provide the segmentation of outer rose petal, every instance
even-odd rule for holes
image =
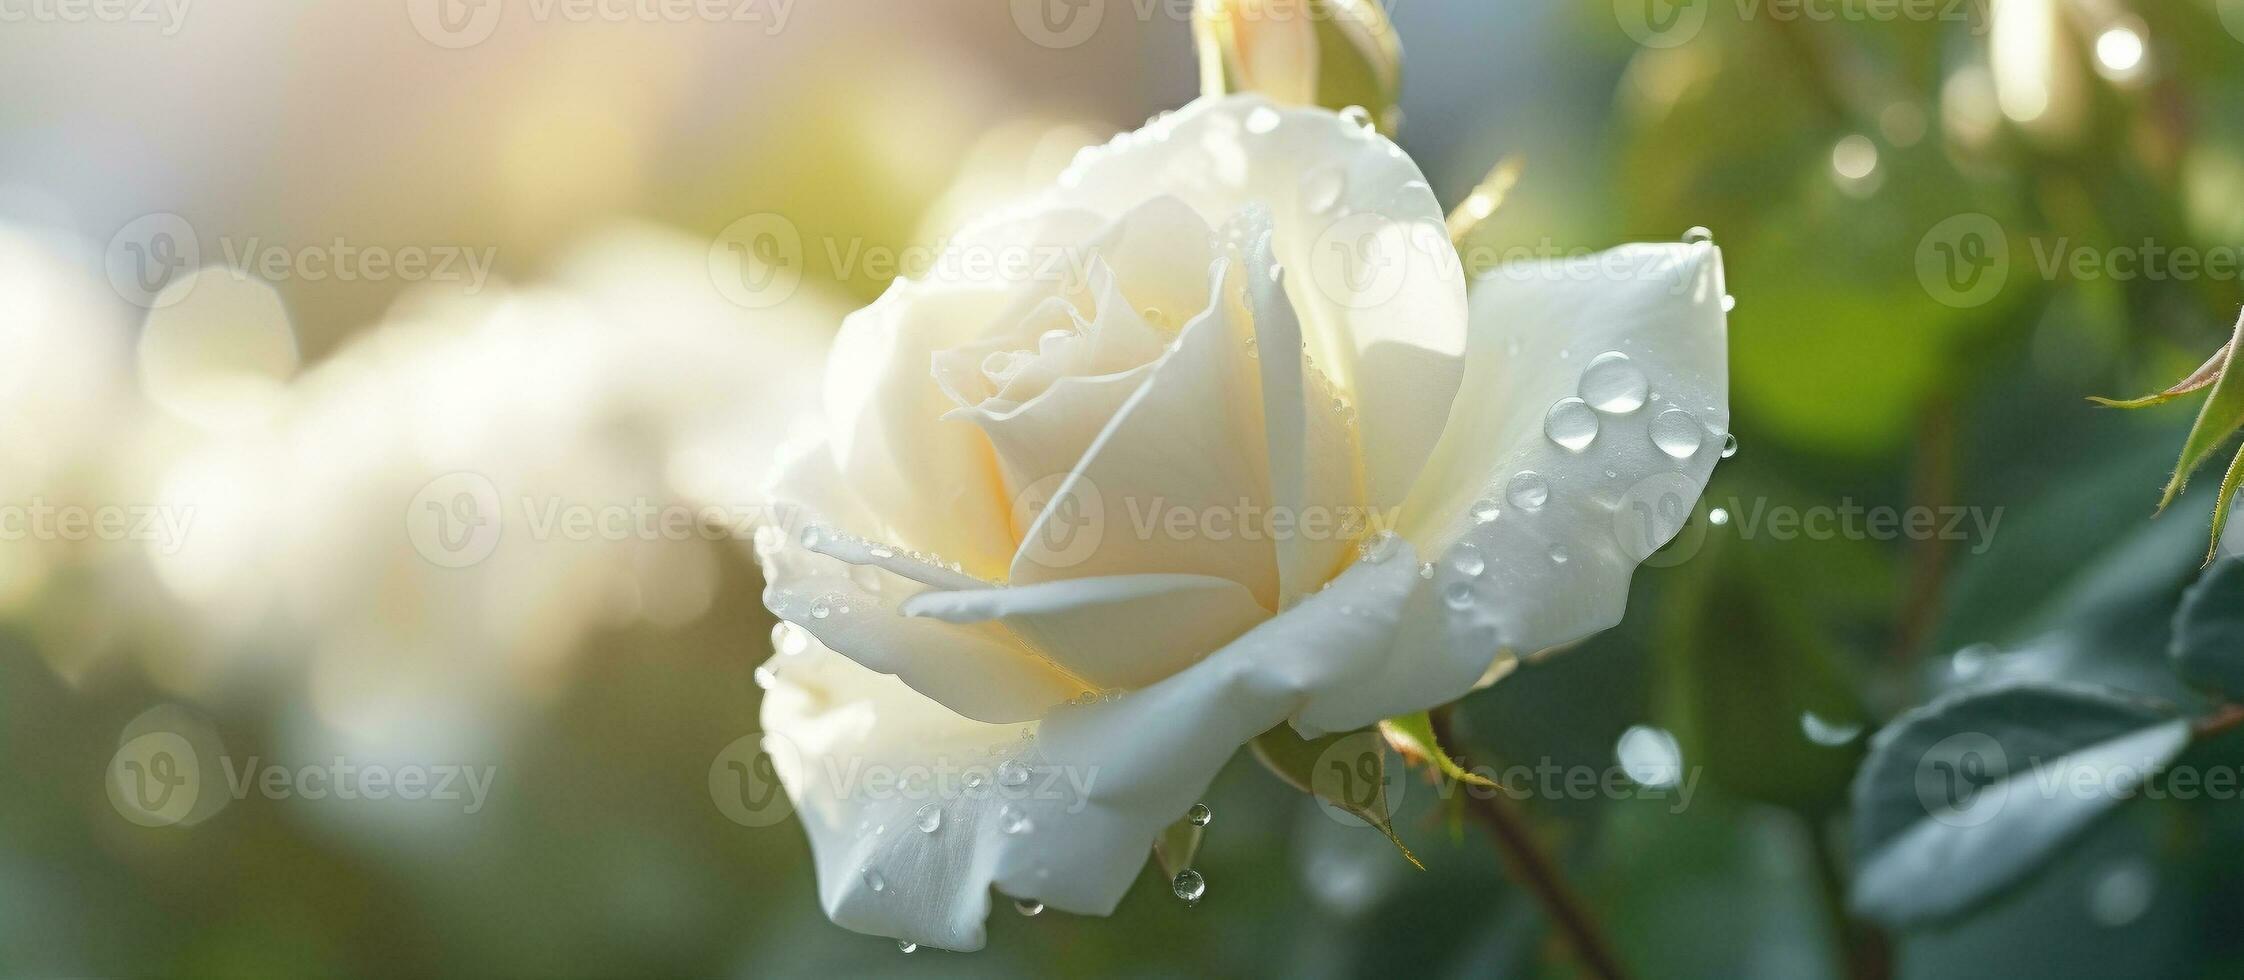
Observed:
[[[981,947],[990,886],[1073,913],[1108,914],[1144,867],[1154,835],[1183,816],[1228,759],[1252,737],[1288,720],[1331,711],[1326,702],[1353,697],[1346,686],[1386,649],[1417,578],[1414,551],[1397,541],[1384,561],[1359,563],[1285,615],[1256,627],[1198,664],[1116,701],[1058,708],[1036,726],[989,726],[961,718],[898,683],[821,649],[768,661],[774,681],[763,706],[763,726],[786,740],[781,775],[812,841],[823,904],[834,922],[857,931],[961,950]],[[886,778],[922,773],[918,790],[874,791],[875,772]],[[923,807],[940,812],[932,831],[921,831]],[[974,772],[978,778],[939,783],[937,773]]]
[[[1720,254],[1712,244],[1644,244],[1624,247],[1584,259],[1505,266],[1484,277],[1473,293],[1473,331],[1466,383],[1442,440],[1404,511],[1401,531],[1429,554],[1442,554],[1437,577],[1456,676],[1485,669],[1498,649],[1529,653],[1572,641],[1612,626],[1621,619],[1633,568],[1677,533],[1712,473],[1728,434],[1725,292]],[[1581,393],[1584,368],[1605,352],[1621,352],[1643,375],[1650,391],[1641,408],[1626,413],[1597,412],[1597,435],[1581,452],[1568,451],[1546,434],[1546,418],[1555,403]],[[1679,457],[1654,442],[1655,425],[1678,450],[1695,435],[1697,447]],[[1513,482],[1523,471],[1540,475],[1521,484],[1515,495]],[[1532,507],[1538,481],[1548,498]]]
[[[1274,227],[1272,251],[1289,272],[1286,293],[1299,314],[1308,353],[1351,396],[1358,413],[1365,478],[1372,503],[1386,507],[1402,501],[1439,436],[1461,379],[1466,341],[1464,281],[1446,234],[1444,214],[1415,163],[1389,140],[1326,109],[1277,106],[1255,95],[1200,100],[1086,155],[1062,175],[1057,203],[1113,215],[1157,194],[1177,195],[1215,226],[1255,203],[1268,208]]]

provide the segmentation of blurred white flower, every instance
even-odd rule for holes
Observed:
[[[826,912],[847,928],[955,949],[979,948],[991,889],[1079,914],[1110,913],[1140,871],[1155,833],[1179,819],[1241,744],[1282,723],[1307,736],[1350,729],[1461,697],[1502,658],[1570,642],[1618,621],[1633,568],[1678,530],[1720,455],[1729,420],[1720,256],[1710,243],[1632,246],[1586,260],[1503,267],[1467,294],[1441,211],[1414,162],[1355,116],[1235,97],[1200,101],[1081,157],[1041,198],[956,236],[925,278],[901,281],[845,324],[827,364],[824,442],[790,459],[777,491],[789,524],[759,540],[770,609],[784,619],[763,714],[778,772],[810,835]]]
[[[653,228],[623,228],[596,239],[562,262],[550,283],[472,297],[428,293],[402,301],[395,316],[277,390],[269,413],[212,427],[198,413],[150,424],[192,447],[172,455],[154,482],[161,507],[194,515],[193,530],[179,546],[146,549],[159,579],[209,633],[168,676],[210,682],[251,649],[305,650],[311,659],[312,703],[321,720],[370,740],[434,724],[435,715],[491,713],[557,685],[569,655],[591,631],[642,622],[670,628],[698,618],[716,598],[719,549],[737,546],[757,517],[750,507],[791,412],[816,400],[815,360],[840,313],[807,289],[780,308],[752,311],[728,304],[708,280],[706,244]],[[208,391],[192,371],[171,371],[164,390]]]

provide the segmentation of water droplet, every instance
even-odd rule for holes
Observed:
[[[1582,400],[1598,411],[1616,414],[1632,413],[1642,407],[1649,395],[1649,382],[1645,373],[1626,353],[1609,351],[1594,357],[1582,372],[1578,388]]]
[[[1375,124],[1372,115],[1368,109],[1359,105],[1351,105],[1341,111],[1340,115],[1343,120],[1354,125],[1359,129],[1367,133],[1374,130]]]
[[[1259,347],[1258,338],[1254,337],[1249,337],[1246,342],[1246,349],[1247,353],[1250,358],[1259,358]]]
[[[998,815],[1000,831],[1008,835],[1017,835],[1029,832],[1034,829],[1033,821],[1024,813],[1009,804],[1001,807]]]
[[[1717,507],[1710,510],[1708,516],[1709,523],[1714,526],[1726,526],[1732,517],[1726,509]]]
[[[884,877],[876,870],[869,867],[861,870],[861,877],[865,885],[875,893],[884,892],[886,885]]]
[[[1726,294],[1722,299],[1721,305],[1725,313],[1733,312],[1735,310],[1737,303],[1735,296]]]
[[[1506,495],[1511,504],[1522,509],[1533,510],[1542,507],[1549,499],[1549,485],[1541,475],[1531,470],[1523,470],[1512,477],[1507,487]]]
[[[752,676],[754,682],[759,689],[768,690],[775,686],[777,679],[775,673],[769,665],[760,665],[754,669]]]
[[[790,622],[782,621],[774,625],[772,633],[772,640],[775,651],[782,656],[798,656],[807,650],[810,636],[802,627]]]
[[[820,597],[813,600],[809,611],[814,619],[827,619],[832,613],[832,606],[826,597]]]
[[[1694,226],[1683,233],[1682,240],[1686,243],[1711,243],[1713,239],[1711,231],[1703,226]]]
[[[1196,803],[1188,810],[1187,821],[1195,827],[1207,827],[1212,821],[1212,811],[1205,803]]]
[[[1258,106],[1247,115],[1244,128],[1249,132],[1257,135],[1270,133],[1278,127],[1281,121],[1280,115],[1273,109],[1267,106]]]
[[[2138,858],[2127,858],[2122,860],[2102,873],[2091,887],[2088,897],[2090,916],[2101,925],[2108,927],[2125,926],[2141,918],[2149,909],[2155,895],[2156,880],[2151,865]]]
[[[1156,327],[1164,327],[1168,325],[1167,315],[1160,308],[1148,306],[1141,311],[1141,315],[1146,322]]]
[[[1615,745],[1616,758],[1630,779],[1646,787],[1663,788],[1678,785],[1682,774],[1682,757],[1679,742],[1673,734],[1659,727],[1636,725],[1626,730]]]
[[[933,833],[940,828],[942,821],[942,810],[938,803],[930,802],[923,805],[916,810],[914,820],[915,824],[922,833]]]
[[[1431,562],[1424,562],[1420,564],[1419,573],[1419,577],[1423,579],[1429,579],[1433,578],[1435,571],[1435,565]]]
[[[1321,215],[1329,213],[1339,202],[1345,191],[1346,180],[1344,172],[1338,166],[1328,165],[1313,170],[1303,178],[1301,191],[1303,204],[1311,213]]]
[[[1562,545],[1553,545],[1549,553],[1550,560],[1555,564],[1566,564],[1570,559],[1570,552]]]
[[[1497,500],[1491,496],[1477,500],[1470,511],[1476,524],[1487,524],[1497,519],[1500,515],[1501,509]]]
[[[1466,581],[1457,581],[1449,584],[1444,591],[1444,603],[1451,609],[1461,611],[1471,608],[1474,604],[1474,596],[1472,584]]]
[[[1179,872],[1172,880],[1172,892],[1189,905],[1197,905],[1206,894],[1206,884],[1202,875],[1195,870],[1187,868]]]
[[[1045,908],[1044,904],[1038,901],[1030,900],[1020,900],[1015,902],[1015,909],[1021,915],[1027,917],[1034,917],[1042,913]]]
[[[898,939],[897,942],[897,948],[901,953],[908,954],[914,953],[919,949],[918,944],[905,940]]]
[[[997,780],[1002,786],[1015,787],[1025,784],[1030,779],[1030,772],[1027,766],[1015,760],[1006,760],[1000,764],[997,770]]]
[[[1739,447],[1737,438],[1734,433],[1725,434],[1725,440],[1720,456],[1724,459],[1732,458],[1737,454]]]
[[[966,789],[972,790],[981,788],[985,782],[985,778],[980,770],[968,770],[963,776],[963,783]]]
[[[799,538],[803,546],[807,549],[816,549],[822,541],[822,534],[817,526],[807,526],[801,532]]]
[[[1652,441],[1662,452],[1676,459],[1688,459],[1700,449],[1706,436],[1704,430],[1690,413],[1682,409],[1671,408],[1661,413],[1653,420],[1650,429]]]
[[[1554,443],[1571,452],[1578,453],[1586,449],[1597,437],[1599,426],[1597,414],[1582,398],[1568,397],[1554,403],[1546,415],[1544,430],[1547,437]]]
[[[868,549],[871,556],[880,559],[890,559],[894,557],[896,553],[892,547],[885,545],[873,545]]]
[[[1485,561],[1477,547],[1468,542],[1457,545],[1452,551],[1451,564],[1459,573],[1468,577],[1476,577],[1482,574],[1486,566]]]
[[[1359,548],[1359,554],[1362,561],[1375,564],[1385,561],[1399,551],[1399,538],[1393,531],[1382,529],[1365,540]]]
[[[1864,730],[1864,726],[1858,723],[1835,722],[1826,719],[1812,711],[1803,712],[1800,720],[1803,733],[1808,740],[1818,745],[1833,747],[1843,746],[1855,740]]]

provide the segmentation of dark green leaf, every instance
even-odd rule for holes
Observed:
[[[2186,594],[2174,618],[2171,652],[2177,670],[2192,686],[2209,691],[2228,701],[2244,700],[2244,559],[2230,559],[2212,566]]]
[[[1854,834],[1858,863],[1851,901],[1860,913],[1894,927],[1912,927],[1945,920],[1970,911],[2039,868],[2051,855],[2125,800],[2156,770],[2170,762],[2190,742],[2190,723],[2169,708],[2098,689],[2023,684],[1959,693],[1905,713],[1880,732],[1854,786]]]

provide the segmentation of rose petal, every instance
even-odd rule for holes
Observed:
[[[1242,269],[1230,259],[1219,262],[1206,312],[1183,328],[1174,348],[1110,420],[1073,470],[1045,477],[1059,506],[1040,506],[1013,562],[1011,581],[1024,585],[1075,577],[1171,572],[1216,576],[1241,583],[1268,609],[1275,609],[1277,592],[1272,544],[1265,536],[1237,534],[1227,529],[1241,507],[1268,499],[1267,460],[1255,372],[1247,352],[1253,326],[1246,308],[1236,301]],[[1165,520],[1173,512],[1193,518],[1181,532]]]
[[[1197,665],[1116,701],[1058,708],[1038,726],[993,726],[964,720],[899,684],[822,650],[770,660],[774,684],[764,700],[763,723],[789,757],[778,769],[811,839],[824,907],[836,923],[857,931],[965,951],[982,946],[991,884],[1007,894],[1082,914],[1110,914],[1138,876],[1157,832],[1180,818],[1240,746],[1267,729],[1315,711],[1324,700],[1349,696],[1343,685],[1386,648],[1416,577],[1412,551],[1399,543],[1392,558],[1357,565],[1285,616],[1262,624]],[[917,792],[873,777],[922,774]],[[931,831],[921,831],[920,810],[930,806],[940,813]],[[976,770],[978,781],[963,776],[944,786],[938,775]]]
[[[902,566],[925,563],[898,552],[884,562],[874,559],[871,545],[843,538],[865,525],[823,446],[813,446],[783,465],[779,500],[817,502],[815,511],[800,503],[783,524],[765,528],[757,546],[767,584],[763,601],[774,615],[805,628],[821,642],[873,670],[898,676],[902,682],[970,718],[999,723],[1033,719],[1085,690],[1084,684],[1059,670],[995,625],[961,625],[901,615],[897,608],[934,582],[953,588],[976,581],[944,568],[913,569]],[[857,565],[824,551],[867,561]]]
[[[1588,258],[1505,266],[1483,278],[1473,293],[1473,335],[1466,382],[1442,441],[1404,512],[1403,532],[1428,553],[1440,553],[1449,645],[1484,668],[1498,647],[1526,653],[1570,642],[1619,622],[1634,567],[1676,534],[1710,477],[1729,431],[1723,273],[1719,251],[1709,244],[1630,245]],[[1596,411],[1596,437],[1576,453],[1546,432],[1548,414],[1561,399],[1584,396],[1584,370],[1608,351],[1622,353],[1648,386],[1646,401],[1633,411]]]
[[[1004,625],[1074,676],[1099,689],[1131,689],[1153,683],[1189,666],[1270,616],[1241,585],[1227,579],[1199,575],[1149,574],[1110,577],[1065,579],[1036,585],[966,591],[928,591],[915,596],[901,607],[905,615],[931,617],[958,624],[994,622]]]
[[[1350,395],[1357,411],[1367,489],[1374,504],[1400,503],[1439,436],[1462,377],[1466,335],[1466,299],[1461,267],[1447,237],[1444,214],[1417,165],[1389,140],[1327,109],[1279,107],[1254,94],[1202,100],[1085,155],[1062,176],[1058,202],[1116,215],[1155,195],[1175,194],[1218,227],[1250,205],[1262,205],[1274,216],[1274,257],[1294,273],[1286,283],[1313,359]]]

